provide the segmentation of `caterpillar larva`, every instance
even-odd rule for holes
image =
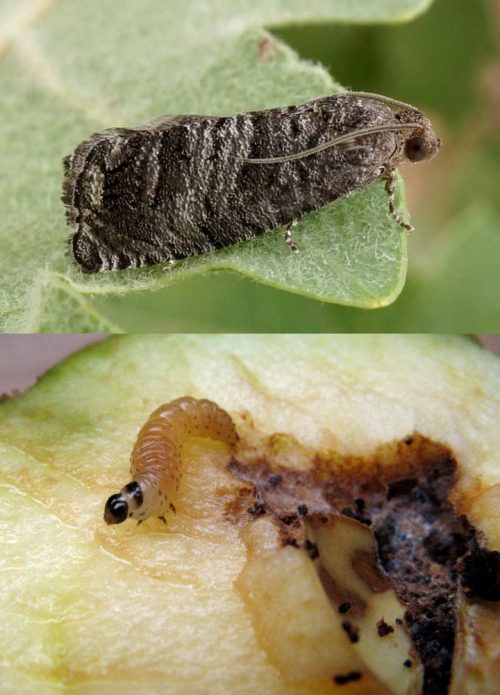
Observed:
[[[108,498],[105,506],[104,519],[108,524],[118,524],[130,517],[141,522],[151,516],[156,516],[165,520],[165,514],[174,507],[173,502],[182,477],[182,446],[192,437],[204,437],[223,442],[233,450],[238,442],[238,436],[233,422],[229,414],[212,401],[200,400],[190,397],[183,397],[161,406],[155,410],[141,429],[139,433],[131,455],[131,470],[132,480],[117,493]]]

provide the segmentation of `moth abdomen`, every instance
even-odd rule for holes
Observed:
[[[152,515],[164,518],[175,501],[183,471],[182,450],[185,443],[193,437],[201,437],[223,442],[230,450],[234,450],[238,442],[238,436],[233,421],[228,413],[213,402],[205,399],[200,400],[189,397],[183,397],[161,406],[153,412],[139,432],[131,456],[131,469],[132,481],[122,488],[120,492],[110,497],[106,504],[104,517],[107,523],[119,523],[130,517],[142,521]]]

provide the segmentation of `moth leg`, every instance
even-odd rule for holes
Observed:
[[[285,241],[292,253],[298,254],[299,250],[293,241],[292,236],[292,229],[297,225],[298,221],[297,220],[293,220],[287,224],[283,233]]]
[[[167,265],[163,267],[163,270],[166,271],[170,270],[176,263],[177,262],[176,259],[170,259],[167,261]]]
[[[165,516],[159,516],[161,517],[157,517],[162,520],[165,525],[168,525]]]
[[[169,508],[175,513],[176,513],[176,509],[175,506],[171,503]]]
[[[388,198],[388,206],[390,215],[396,222],[400,226],[410,232],[414,231],[413,226],[403,220],[397,211],[394,204],[395,200],[396,170],[393,166],[386,166],[384,170],[385,188]]]

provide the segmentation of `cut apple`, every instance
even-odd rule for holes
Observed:
[[[426,551],[417,573],[440,578],[446,588],[451,566],[462,557],[464,546],[449,539],[474,525],[478,544],[490,551],[499,549],[500,528],[494,514],[500,480],[498,470],[500,394],[500,361],[466,338],[375,336],[129,336],[114,338],[70,358],[44,376],[30,392],[0,404],[1,657],[0,691],[7,694],[138,695],[226,693],[242,695],[385,694],[392,688],[409,651],[406,632],[396,622],[403,608],[389,599],[392,590],[368,591],[373,563],[364,553],[339,578],[365,600],[371,619],[347,617],[331,599],[318,566],[330,556],[332,576],[339,572],[334,542],[314,525],[322,514],[367,515],[377,539],[380,563],[395,583],[398,599],[411,606],[411,582],[401,570],[405,552],[396,548],[385,504],[395,519],[419,497],[418,531],[408,552]],[[234,460],[214,442],[193,439],[183,451],[184,479],[166,528],[159,520],[107,528],[102,519],[104,502],[127,474],[130,452],[140,427],[157,406],[184,395],[212,399],[232,415],[243,440]],[[483,600],[489,609],[492,599],[470,597],[466,622],[461,619],[453,668],[453,695],[459,694],[460,674],[467,673],[474,625]],[[427,640],[417,622],[422,596],[405,613],[405,626],[423,654]],[[499,630],[490,629],[488,651],[476,650],[474,659],[480,666],[498,652]],[[444,474],[426,488],[421,480],[443,453]],[[350,523],[344,558],[355,542],[367,549],[356,524]],[[413,659],[411,668],[403,665],[404,682],[411,689],[420,669]],[[355,503],[366,480],[372,487],[362,514]],[[481,681],[481,695],[496,695],[491,676]],[[429,500],[437,493],[443,510],[436,516]],[[352,642],[342,621],[359,630],[357,642]],[[279,534],[263,532],[263,522],[276,524]],[[274,597],[280,606],[279,619],[272,618]],[[427,645],[439,651],[439,633]],[[299,601],[295,615],[285,597]],[[396,523],[396,536],[402,537],[404,527]]]
[[[422,692],[423,676],[422,665],[404,625],[406,607],[398,598],[391,582],[379,567],[375,539],[368,527],[349,517],[335,516],[323,522],[316,519],[308,524],[311,535],[318,547],[320,563],[325,572],[325,582],[337,607],[343,610],[343,627],[351,637],[353,649],[363,664],[371,670],[385,686],[385,691],[397,695],[413,695]]]
[[[338,684],[358,683],[361,692],[384,692],[399,695],[412,695],[422,691],[422,667],[403,624],[405,608],[398,599],[387,577],[378,566],[374,538],[367,527],[349,518],[339,516],[323,522],[307,523],[309,536],[314,538],[318,551],[315,564],[306,549],[289,544],[283,546],[277,525],[269,519],[261,519],[245,527],[241,535],[247,546],[247,562],[235,584],[250,610],[258,638],[272,662],[288,682],[297,683],[318,679],[332,680]],[[306,542],[305,547],[315,547],[312,541]]]
[[[362,662],[353,652],[345,637],[335,611],[324,592],[313,564],[305,552],[291,545],[282,546],[277,527],[269,520],[261,519],[247,526],[242,533],[248,552],[247,562],[236,582],[237,587],[250,609],[257,635],[269,658],[288,682],[298,683],[315,679],[325,679],[331,683],[333,674],[362,673]]]
[[[500,645],[498,636],[500,623],[500,604],[489,601],[474,601],[467,599],[463,592],[460,592],[457,611],[458,619],[455,649],[449,695],[479,695],[498,691],[500,680]]]

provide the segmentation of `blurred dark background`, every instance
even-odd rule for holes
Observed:
[[[0,399],[23,391],[32,386],[41,375],[68,355],[92,343],[104,339],[105,334],[82,334],[44,335],[29,334],[25,335],[0,335]]]
[[[305,25],[272,29],[273,33],[293,47],[304,58],[323,63],[340,83],[351,89],[376,92],[410,102],[427,113],[444,144],[434,167],[405,167],[402,172],[405,180],[409,208],[416,231],[410,238],[408,279],[402,293],[391,307],[369,311],[324,304],[260,285],[231,273],[214,273],[192,278],[166,290],[126,297],[95,300],[99,310],[127,331],[160,331],[333,332],[453,332],[494,331],[500,327],[500,294],[499,271],[500,247],[500,0],[436,0],[427,13],[406,24],[379,26]]]

